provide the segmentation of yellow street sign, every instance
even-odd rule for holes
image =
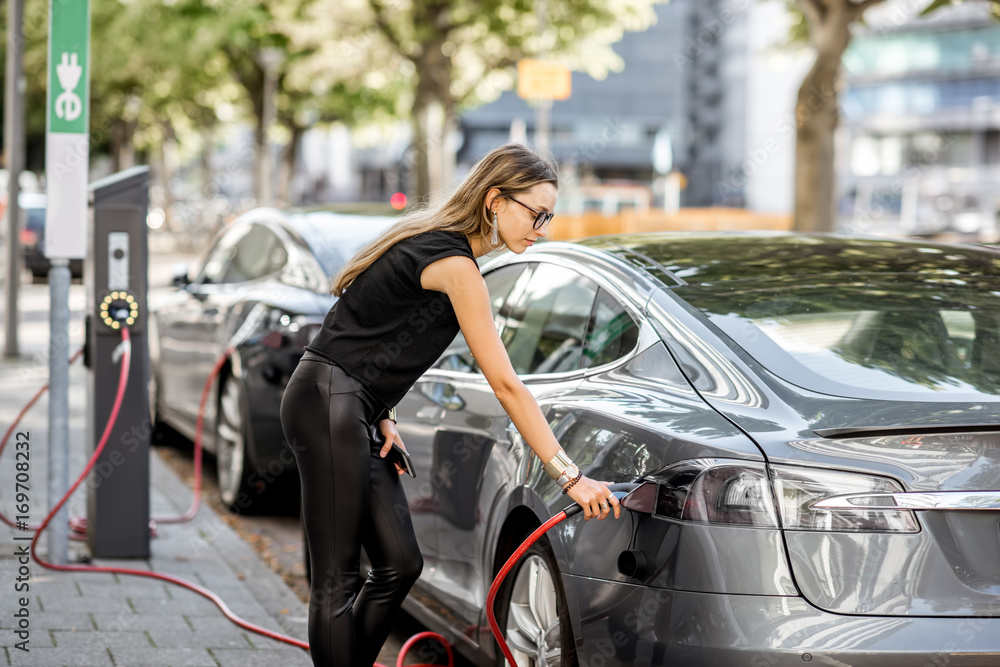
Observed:
[[[524,99],[553,100],[564,100],[571,96],[571,73],[569,69],[557,62],[532,59],[520,59],[518,63],[518,95]]]

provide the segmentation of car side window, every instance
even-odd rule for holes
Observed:
[[[273,231],[262,225],[254,223],[247,234],[240,239],[228,267],[223,281],[229,283],[243,282],[262,278],[276,273],[282,270],[288,258],[286,250],[281,240]]]
[[[487,287],[495,321],[500,308],[504,303],[518,279],[525,271],[526,264],[516,264],[499,268],[484,275],[484,280]],[[459,332],[455,339],[442,356],[435,368],[468,372],[479,372],[478,368],[463,334]]]
[[[506,319],[505,326],[501,336],[515,371],[520,374],[564,372],[579,369],[588,321],[597,293],[596,284],[572,270],[551,264],[540,264],[535,270],[511,314]]]
[[[239,225],[229,230],[220,237],[208,253],[204,262],[194,281],[198,284],[216,284],[225,282],[225,277],[230,264],[236,252],[236,247],[239,242],[249,231],[248,226],[244,225]]]
[[[638,326],[621,304],[616,301],[606,290],[601,289],[597,296],[588,326],[586,340],[580,367],[586,368],[611,362],[625,355],[634,348],[638,340]]]

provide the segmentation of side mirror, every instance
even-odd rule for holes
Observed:
[[[178,263],[173,266],[172,273],[172,282],[173,286],[179,289],[185,288],[190,282],[188,275],[189,271],[189,266],[185,263]]]

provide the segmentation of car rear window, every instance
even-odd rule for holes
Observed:
[[[699,311],[738,345],[772,372],[799,386],[829,394],[891,399],[897,394],[918,394],[933,400],[964,400],[971,396],[1000,396],[1000,280],[992,276],[966,276],[933,272],[922,274],[869,274],[814,276],[810,278],[750,280],[678,288],[675,293]]]
[[[364,246],[396,222],[396,218],[352,215],[342,215],[325,212],[317,212],[296,216],[291,219],[294,228],[305,240],[326,275],[332,277]]]

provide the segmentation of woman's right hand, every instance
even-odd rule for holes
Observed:
[[[568,490],[567,495],[583,507],[585,520],[596,517],[601,520],[608,516],[613,508],[615,518],[619,518],[621,513],[620,502],[608,488],[608,483],[597,481],[583,476]]]

